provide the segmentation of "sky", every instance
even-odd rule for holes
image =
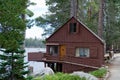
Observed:
[[[46,13],[47,11],[47,6],[45,4],[45,0],[29,0],[32,2],[36,3],[36,5],[29,6],[28,9],[30,9],[34,14],[35,15],[31,18],[35,18],[41,15]],[[41,33],[42,35],[43,31],[40,27],[34,26],[32,27],[31,28],[26,30],[26,38],[35,38],[35,37],[40,39],[41,37],[42,39]]]

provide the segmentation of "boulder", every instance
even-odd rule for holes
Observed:
[[[91,75],[91,74],[80,71],[76,71],[71,74],[72,75],[76,75],[82,77],[84,77],[88,80],[98,80],[95,76]]]
[[[53,75],[54,73],[54,72],[50,67],[46,67],[42,69],[39,73],[39,74],[36,75],[39,76],[37,75],[41,76],[42,77],[46,75]]]

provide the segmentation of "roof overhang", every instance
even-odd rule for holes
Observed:
[[[61,45],[58,43],[46,43],[46,45]]]

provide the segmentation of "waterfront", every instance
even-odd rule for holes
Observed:
[[[25,56],[26,56],[24,60],[24,61],[29,63],[27,64],[31,67],[33,67],[33,74],[36,74],[40,72],[40,70],[44,68],[44,63],[43,62],[39,62],[31,61],[28,62],[28,53],[31,52],[39,52],[40,51],[45,52],[45,48],[25,48],[26,52],[25,51]]]

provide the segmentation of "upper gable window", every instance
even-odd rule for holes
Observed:
[[[70,33],[74,33],[77,32],[77,23],[70,23],[69,25],[69,29]]]

